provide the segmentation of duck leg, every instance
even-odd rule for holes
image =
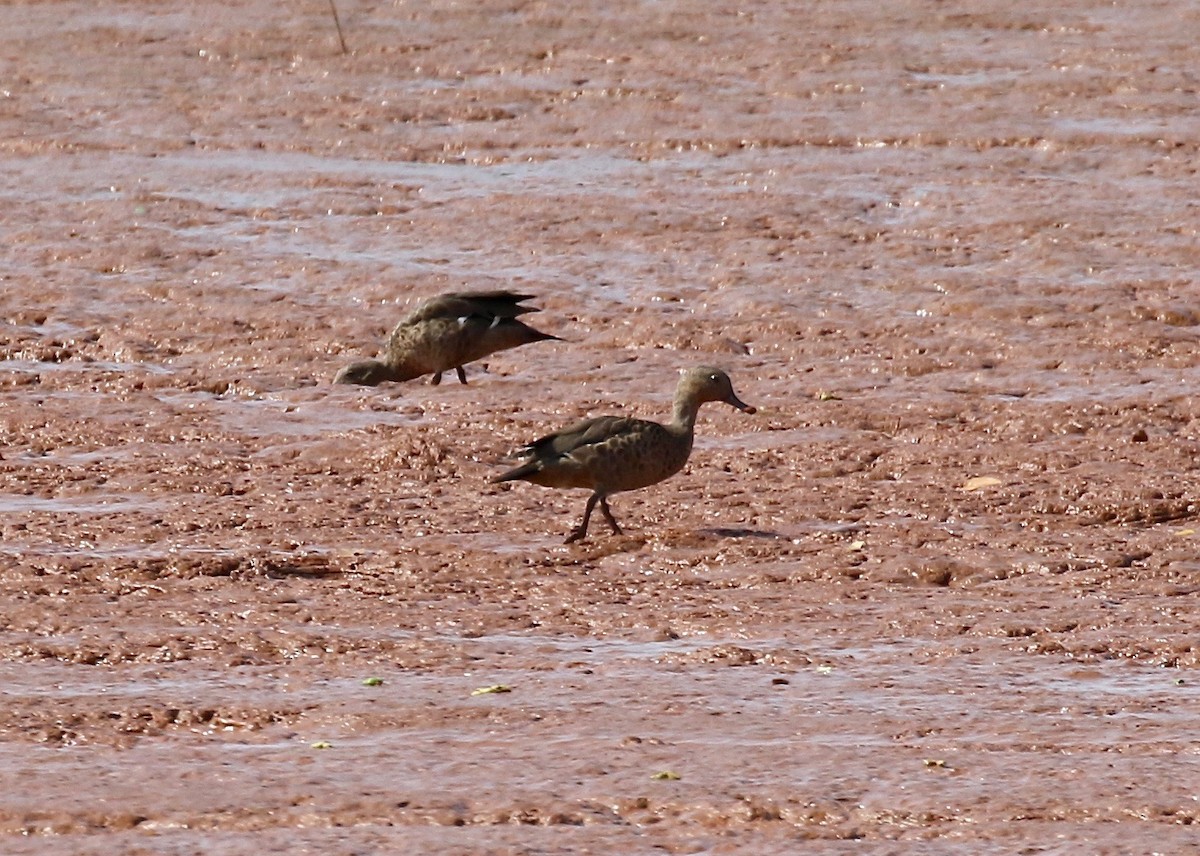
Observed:
[[[462,366],[457,366],[455,370],[459,379],[461,384],[466,385],[467,381],[464,369]]]
[[[435,372],[429,382],[430,385],[436,386],[440,384],[442,376],[442,372]]]
[[[585,508],[585,513],[582,521],[578,527],[572,531],[564,543],[572,543],[585,537],[587,532],[591,514],[595,506],[598,501],[603,501],[602,495],[598,493],[593,493],[587,501]],[[606,507],[606,501],[603,506]]]
[[[606,520],[609,524],[613,533],[618,535],[623,534],[621,529],[615,520],[608,505],[606,496],[600,497],[600,508]]]

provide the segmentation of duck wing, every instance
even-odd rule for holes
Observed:
[[[505,290],[472,292],[451,292],[434,297],[419,306],[404,319],[404,324],[413,324],[436,319],[452,319],[479,318],[491,321],[497,319],[510,319],[524,313],[539,311],[535,308],[519,305],[524,301],[532,299],[533,295],[517,293]]]
[[[587,466],[574,457],[581,451],[586,458],[589,450],[601,445],[638,432],[647,424],[643,420],[614,416],[602,416],[579,422],[555,433],[537,439],[520,450],[521,455],[529,459],[522,464],[491,479],[496,482],[524,479],[554,486],[590,486],[590,480],[586,475]],[[548,482],[542,481],[547,474],[557,474]],[[585,478],[578,482],[571,480],[582,474]]]
[[[602,416],[581,421],[562,430],[535,440],[522,450],[527,454],[542,460],[563,456],[587,447],[607,442],[642,430],[645,421],[629,417],[611,416]]]

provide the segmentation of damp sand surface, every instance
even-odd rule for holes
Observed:
[[[0,8],[0,147],[6,263],[0,282],[0,851],[37,854],[552,853],[1185,853],[1196,846],[1200,661],[1198,269],[1196,11],[1156,2],[1132,10],[1081,0],[1042,10],[1005,4],[571,3],[337,4],[349,52],[343,55],[326,5],[134,3],[102,11],[87,4],[34,2]],[[519,445],[585,415],[620,412],[665,419],[680,367],[719,364],[756,415],[708,404],[689,467],[667,483],[612,499],[623,536],[596,520],[586,542],[563,546],[587,494],[489,482]],[[378,352],[389,328],[421,298],[461,288],[512,288],[537,295],[535,325],[560,337],[469,365],[469,383],[332,386],[338,367]]]

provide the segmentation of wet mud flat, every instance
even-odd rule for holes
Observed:
[[[0,8],[6,267],[0,278],[0,849],[8,853],[842,853],[1189,853],[1198,816],[1197,460],[1200,455],[1197,151],[1195,11],[1158,3],[1133,11],[1083,1],[1055,7],[828,4],[338,4],[351,53],[342,56],[327,8],[129,3],[103,10],[72,2]],[[663,485],[612,499],[626,534],[561,544],[582,513],[585,494],[489,483],[516,446],[584,415],[623,412],[665,420],[680,367],[720,364],[757,415],[706,406],[688,469]],[[332,386],[338,367],[378,351],[389,327],[418,300],[447,289],[512,287],[538,295],[536,325],[566,341],[531,345],[468,367],[469,385]]]

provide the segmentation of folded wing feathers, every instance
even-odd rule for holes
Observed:
[[[562,456],[587,446],[598,444],[630,431],[639,421],[628,417],[610,416],[603,416],[582,421],[558,432],[540,438],[524,448],[523,453],[541,458]]]
[[[472,317],[483,317],[495,320],[514,318],[521,314],[538,311],[536,308],[518,305],[523,301],[531,299],[535,296],[502,290],[476,292],[452,292],[435,297],[422,304],[406,317],[404,323],[412,324],[435,319],[462,319]]]

